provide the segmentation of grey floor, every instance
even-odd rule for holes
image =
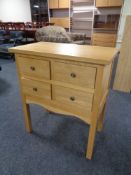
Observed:
[[[73,175],[131,175],[131,95],[129,94],[110,91],[106,113],[106,117],[103,131],[97,134],[95,143],[93,159],[90,161],[85,159],[85,154],[88,135],[88,126],[80,120],[74,117],[54,114],[48,114],[41,106],[31,105],[31,109],[33,125],[34,130],[32,134],[25,133],[23,118],[23,114],[18,86],[18,82],[16,74],[16,67],[14,62],[9,60],[0,59],[0,64],[3,70],[0,73],[0,175]]]

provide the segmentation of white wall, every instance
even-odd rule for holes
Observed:
[[[0,0],[0,20],[2,20],[4,22],[25,22],[29,21],[29,22],[31,21],[31,17],[30,2],[29,0]]]
[[[124,6],[123,7],[121,16],[119,29],[117,43],[117,47],[120,48],[123,36],[125,24],[126,19],[127,15],[131,15],[131,0],[124,0]]]

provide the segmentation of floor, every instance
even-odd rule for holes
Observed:
[[[34,130],[32,134],[25,133],[23,118],[23,114],[19,92],[18,79],[17,79],[15,62],[7,59],[0,59],[0,65],[2,65],[2,70],[0,73],[0,175],[89,175],[131,175],[131,95],[111,90],[109,95],[106,113],[106,117],[103,131],[97,134],[94,150],[93,159],[90,161],[85,159],[85,154],[89,127],[80,120],[74,117],[55,114],[51,113],[52,114],[47,113],[42,107],[35,105],[31,105],[31,109],[33,125]]]

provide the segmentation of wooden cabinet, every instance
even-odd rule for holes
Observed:
[[[49,0],[49,6],[50,14],[50,18],[49,18],[51,23],[54,23],[56,25],[61,26],[65,28],[69,28],[70,26],[70,20],[68,16],[67,18],[67,14],[69,14],[69,8],[68,10],[69,6],[69,0]],[[63,10],[63,14],[65,14],[65,18],[62,14],[62,17],[61,18],[62,11],[60,10]]]
[[[26,128],[28,132],[32,132],[31,118],[29,110],[29,104],[33,103],[38,104],[50,111],[62,114],[75,116],[82,120],[86,123],[90,125],[86,158],[91,159],[93,151],[94,142],[97,128],[100,131],[102,128],[105,108],[106,100],[108,94],[112,63],[118,52],[116,48],[111,48],[95,47],[71,44],[49,43],[40,42],[8,49],[10,52],[15,53],[17,67],[21,89],[21,95],[22,97]]]
[[[49,0],[49,7],[50,9],[54,9],[59,8],[59,0]]]
[[[116,7],[124,5],[123,4],[123,0],[96,0],[96,7]]]
[[[96,0],[96,7],[104,7],[108,6],[108,0]]]
[[[59,8],[69,8],[69,0],[59,0]]]
[[[102,46],[109,47],[115,47],[116,43],[117,35],[116,34],[104,33],[94,33],[92,37],[92,45]]]
[[[68,17],[63,18],[51,17],[50,20],[50,22],[55,24],[56,25],[61,26],[65,28],[69,28],[70,22],[69,24],[70,20]]]
[[[112,6],[110,7],[117,6],[122,6],[123,4],[123,0],[108,0],[108,6]]]
[[[69,8],[69,0],[49,0],[49,9],[53,9],[64,8]]]

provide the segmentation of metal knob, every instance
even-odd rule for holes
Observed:
[[[70,99],[71,101],[75,101],[75,97],[70,97]]]
[[[33,91],[37,92],[39,90],[37,88],[33,88]]]
[[[33,71],[35,71],[35,67],[33,66],[32,66],[29,68]]]
[[[72,78],[75,78],[76,76],[76,74],[74,73],[72,73],[70,74]]]

